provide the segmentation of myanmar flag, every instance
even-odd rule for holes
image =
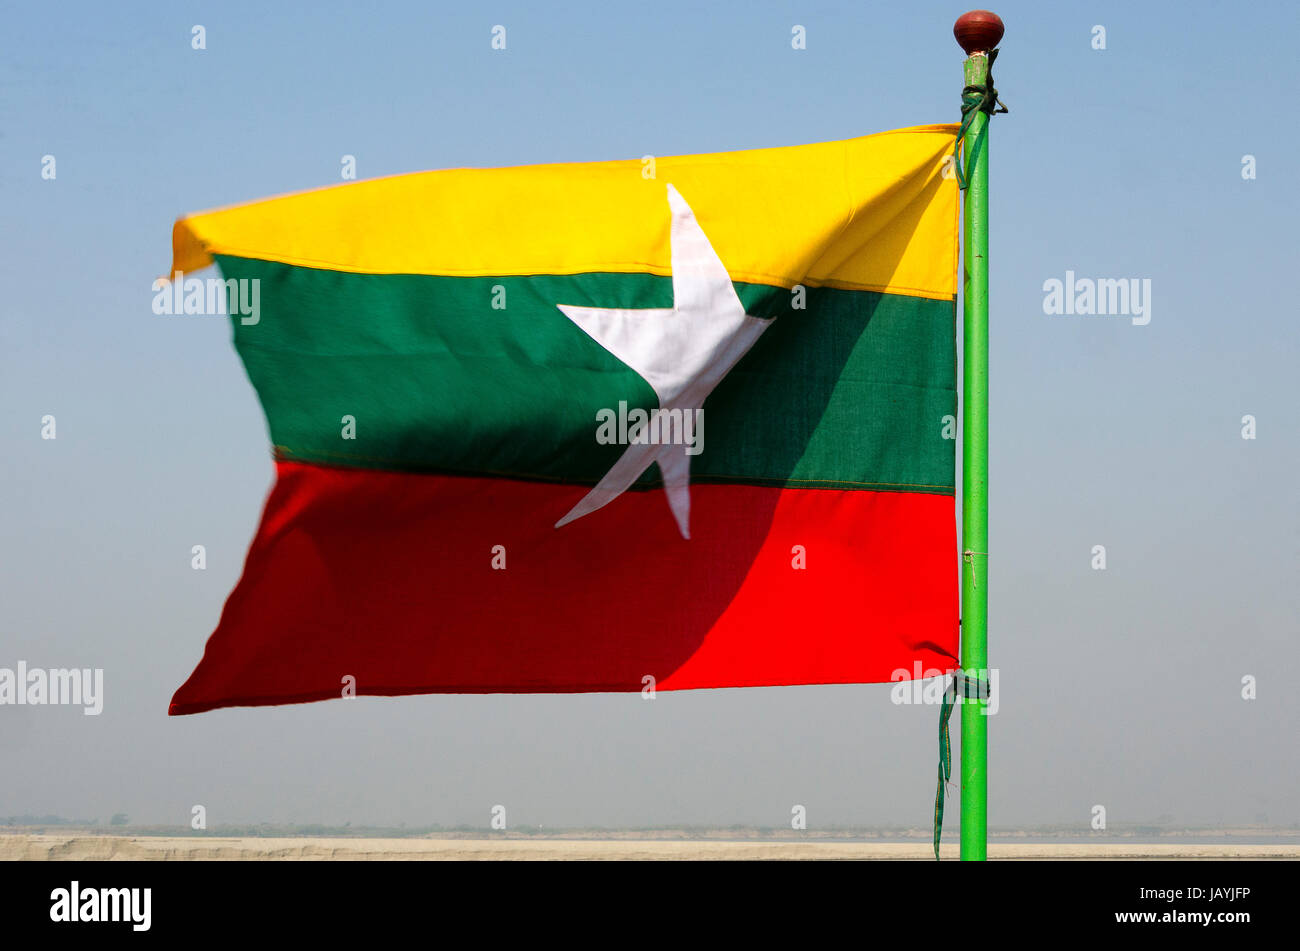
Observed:
[[[171,714],[349,696],[436,693],[624,691],[886,681],[957,667],[958,626],[954,472],[957,184],[945,171],[957,128],[945,124],[800,147],[598,163],[436,171],[351,183],[194,215],[175,224],[173,276],[217,263],[230,291],[234,343],[266,413],[277,473],[243,571],[198,666],[172,699]]]

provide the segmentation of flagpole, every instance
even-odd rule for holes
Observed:
[[[967,183],[963,208],[964,304],[962,521],[961,666],[978,685],[988,682],[987,631],[988,325],[988,115],[976,108],[963,143]],[[987,849],[987,719],[983,689],[978,697],[967,697],[968,690],[961,689],[961,789],[960,860],[985,861]],[[961,15],[954,27],[955,37],[966,53],[964,102],[971,86],[984,86],[989,80],[990,56],[1003,34],[1003,24],[995,14],[979,10]]]

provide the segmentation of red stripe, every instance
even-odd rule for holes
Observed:
[[[662,491],[628,492],[601,510],[556,530],[553,526],[587,491],[585,487],[492,479],[351,470],[282,462],[244,571],[197,668],[173,698],[170,714],[187,714],[227,706],[302,702],[342,696],[344,677],[354,677],[356,694],[639,691],[649,675],[660,689],[890,681],[898,670],[948,671],[957,665],[958,622],[954,498],[927,494],[707,485],[691,487],[691,539],[681,539]],[[505,546],[506,570],[491,567],[495,545]],[[806,551],[806,569],[791,566],[796,544]]]

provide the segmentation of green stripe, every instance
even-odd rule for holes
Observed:
[[[353,274],[220,255],[224,278],[259,280],[260,320],[249,325],[234,317],[235,344],[265,409],[273,442],[282,458],[362,468],[484,474],[595,484],[625,449],[596,443],[596,411],[620,404],[654,409],[658,401],[649,385],[566,318],[555,304],[627,308],[671,308],[671,278],[652,275],[613,273],[487,277]],[[735,284],[748,313],[776,321],[708,399],[704,408],[704,452],[691,460],[692,481],[954,493],[955,440],[944,436],[944,416],[956,416],[954,302],[858,291],[809,288],[804,309],[793,309],[790,290],[763,285]],[[355,417],[355,439],[342,439],[344,415]],[[504,288],[504,309],[493,308],[495,287]],[[653,466],[640,481],[647,488],[658,483]]]

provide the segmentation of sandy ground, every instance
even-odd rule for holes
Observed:
[[[840,860],[873,859],[933,860],[929,843],[823,843],[683,841],[499,839],[255,838],[54,835],[0,834],[0,860],[602,860]],[[1300,845],[1145,844],[1035,844],[989,843],[990,859],[1300,859]],[[956,843],[942,847],[944,859],[959,857]]]

